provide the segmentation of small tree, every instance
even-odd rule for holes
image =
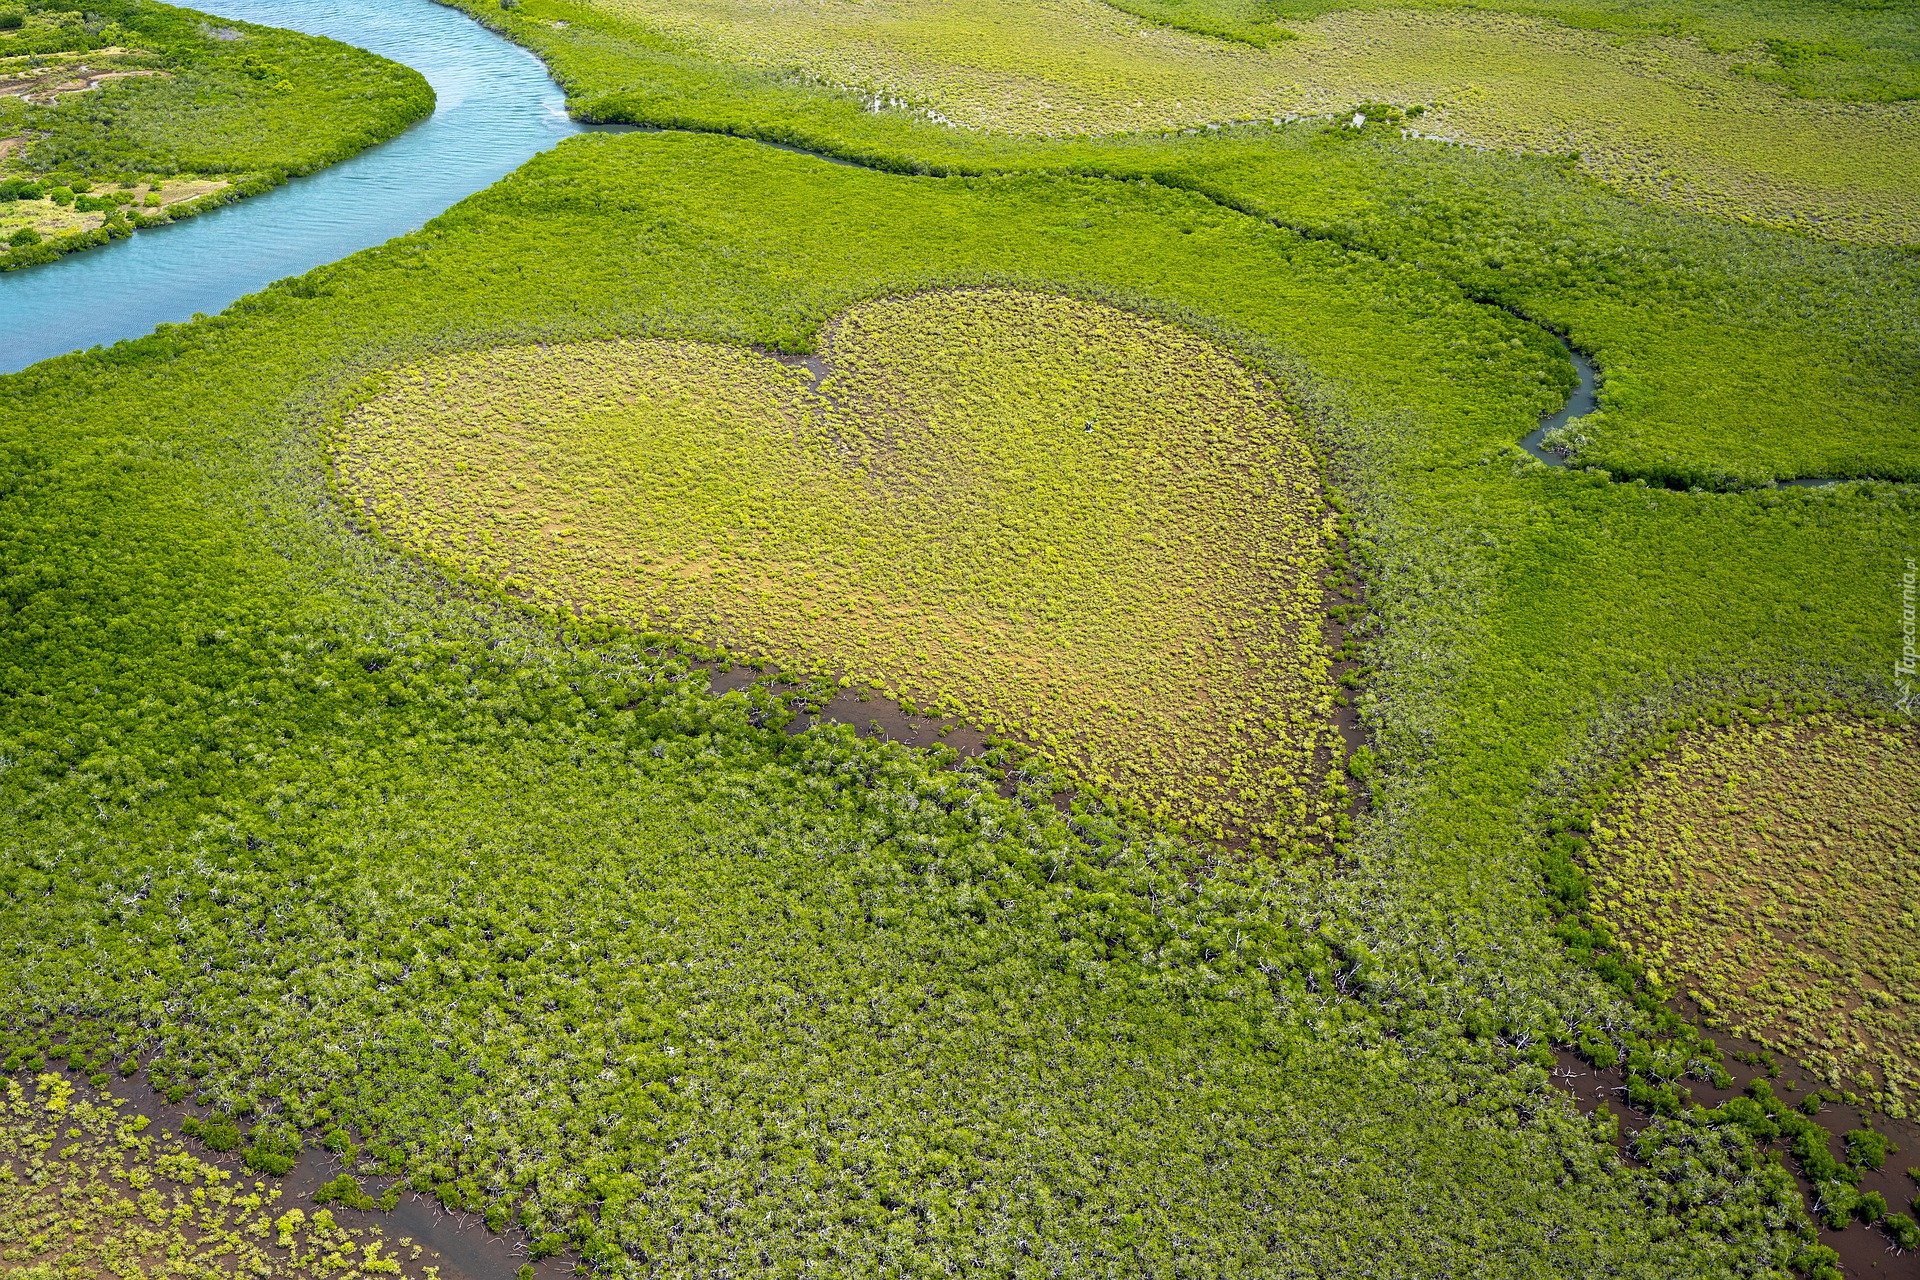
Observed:
[[[1850,1130],[1843,1137],[1849,1161],[1857,1166],[1878,1170],[1883,1167],[1888,1156],[1894,1149],[1886,1136],[1870,1128]]]

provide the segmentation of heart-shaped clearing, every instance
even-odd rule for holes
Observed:
[[[1214,344],[1174,326],[1087,301],[1022,291],[962,289],[853,306],[822,334],[826,378],[746,349],[698,342],[622,341],[498,349],[431,360],[396,371],[342,422],[337,457],[342,489],[399,544],[557,607],[676,632],[801,669],[832,671],[1034,740],[1099,784],[1214,834],[1256,835],[1296,848],[1322,840],[1334,822],[1322,782],[1336,745],[1319,608],[1328,539],[1312,456],[1267,383]]]

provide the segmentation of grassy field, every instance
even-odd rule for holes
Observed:
[[[909,178],[832,165],[734,140],[642,135],[574,139],[415,236],[266,293],[228,316],[9,379],[6,682],[9,692],[6,877],[5,1024],[22,1070],[55,1052],[87,1072],[135,1053],[163,1088],[228,1116],[263,1157],[336,1124],[362,1136],[367,1177],[397,1176],[612,1267],[621,1256],[676,1270],[741,1256],[809,1272],[971,1265],[1080,1272],[1180,1259],[1281,1273],[1397,1262],[1406,1273],[1752,1275],[1814,1257],[1794,1192],[1739,1130],[1680,1115],[1645,1131],[1635,1169],[1547,1088],[1541,1046],[1584,1025],[1645,1026],[1606,984],[1565,957],[1543,924],[1525,801],[1594,703],[1745,647],[1749,664],[1877,662],[1886,627],[1869,602],[1883,560],[1913,524],[1898,488],[1692,496],[1480,459],[1560,396],[1558,349],[1534,328],[1413,271],[1260,223],[1179,191],[1091,180]],[[619,340],[806,351],[855,303],[1020,282],[1100,291],[1135,315],[1178,319],[1278,385],[1317,440],[1338,443],[1343,524],[1375,584],[1362,706],[1384,765],[1344,863],[1226,862],[1086,800],[1066,814],[1049,802],[1065,779],[1040,767],[1003,800],[990,776],[828,730],[788,737],[767,694],[714,698],[618,633],[451,588],[437,572],[368,543],[326,499],[338,416],[408,371],[482,352]]]
[[[418,73],[370,53],[327,39],[243,23],[229,23],[147,0],[113,0],[85,14],[61,8],[52,0],[29,0],[23,8],[0,9],[0,80],[14,96],[0,98],[0,269],[29,265],[252,193],[336,162],[394,134],[432,110],[433,92]]]
[[[1327,557],[1315,462],[1269,387],[1220,350],[1173,327],[1081,301],[1012,292],[956,292],[861,304],[831,321],[816,348],[830,373],[814,387],[807,370],[728,346],[653,343],[508,350],[407,369],[345,421],[340,442],[343,486],[401,544],[576,613],[684,635],[797,671],[825,671],[1044,745],[1079,773],[1158,814],[1215,834],[1258,835],[1290,851],[1324,847],[1336,828],[1326,770],[1345,756],[1325,726],[1333,693],[1320,617]]]
[[[1165,25],[1262,46],[1299,37],[1294,25],[1338,12],[1438,12],[1495,13],[1541,19],[1565,27],[1632,39],[1656,36],[1693,38],[1712,51],[1742,53],[1748,60],[1735,64],[1742,74],[1783,86],[1798,96],[1853,101],[1900,101],[1920,98],[1920,26],[1902,8],[1866,0],[1546,0],[1259,0],[1107,0],[1117,8]]]
[[[850,0],[737,0],[692,6],[669,0],[608,0],[596,8],[713,59],[798,76],[959,128],[1057,137],[1163,131],[1301,115],[1350,116],[1370,103],[1418,113],[1408,128],[1474,145],[1578,157],[1584,170],[1635,196],[1857,240],[1903,244],[1920,238],[1920,106],[1806,98],[1750,73],[1756,46],[1717,51],[1696,37],[1583,29],[1533,16],[1444,7],[1423,11],[1346,9],[1288,25],[1295,38],[1256,47],[1141,22],[1097,0],[911,0],[879,7]]]
[[[845,95],[696,58],[591,10],[530,0],[510,16],[490,13],[554,64],[578,109],[594,118],[740,134],[804,146],[894,171],[933,173],[1056,172],[1159,182],[1443,278],[1468,295],[1506,306],[1572,337],[1604,370],[1600,413],[1575,424],[1579,460],[1619,475],[1684,486],[1740,487],[1800,476],[1920,478],[1920,350],[1907,317],[1920,302],[1920,264],[1898,250],[1833,245],[1612,196],[1562,163],[1408,141],[1384,121],[1358,130],[1305,125],[1202,131],[1199,136],[1040,144],[940,128],[899,112],[874,112]]]
[[[1894,1116],[1912,1115],[1920,1094],[1913,998],[1920,989],[1911,935],[1920,811],[1920,743],[1911,724],[1890,726],[1825,715],[1779,724],[1702,731],[1684,736],[1671,753],[1647,762],[1596,826],[1591,860],[1599,916],[1669,983],[1692,994],[1716,1024],[1771,1045],[1818,1069],[1831,1083],[1873,1096]]]
[[[823,85],[767,51],[826,11],[846,59],[949,49],[943,10],[712,7],[700,23],[744,22],[740,66],[701,53],[717,25],[670,39],[600,10],[528,0],[483,11],[553,61],[577,108],[671,131],[574,137],[416,233],[265,291],[221,315],[0,379],[0,1058],[14,1074],[143,1070],[259,1172],[315,1141],[343,1148],[370,1189],[403,1182],[601,1274],[1672,1276],[1832,1278],[1804,1201],[1768,1147],[1799,1122],[1778,1100],[1682,1105],[1686,1081],[1716,1076],[1710,1049],[1658,997],[1687,953],[1629,933],[1632,898],[1580,877],[1573,802],[1656,755],[1680,725],[1781,720],[1794,705],[1852,708],[1805,724],[1689,738],[1647,770],[1652,819],[1621,867],[1655,872],[1696,764],[1779,780],[1780,827],[1827,817],[1843,785],[1897,807],[1909,769],[1893,745],[1883,779],[1831,743],[1893,705],[1902,571],[1920,525],[1910,254],[1783,231],[1609,191],[1569,162],[1421,143],[1385,111],[1360,128],[1305,124],[1065,140],[957,128]],[[966,759],[789,723],[845,678],[992,719],[1039,749]],[[1554,1045],[1622,1065],[1651,1116],[1617,1147],[1609,1114],[1582,1116],[1549,1082]],[[1602,410],[1568,432],[1580,466],[1550,469],[1514,444],[1563,400],[1574,376],[1555,331],[1595,355]],[[803,686],[712,695],[688,655],[769,656]],[[1077,9],[1069,34],[1119,27],[1211,58],[1293,55]],[[1330,671],[1368,739],[1347,763],[1366,805],[1326,781]],[[1902,891],[1893,861],[1815,859],[1884,916]],[[994,16],[1065,11],[1003,7],[968,20],[997,34],[968,56],[1017,60],[1052,47]],[[1272,859],[1206,837],[1270,823],[1281,846],[1332,836],[1336,854]],[[1394,22],[1473,31],[1546,21],[1436,9]],[[1792,1129],[1793,1160],[1817,1180],[1841,1169],[1824,1137]],[[1319,573],[1343,583],[1340,650],[1318,634]],[[1555,41],[1669,11],[1603,3]],[[1385,21],[1367,7],[1281,15],[1288,26]],[[1778,476],[1858,477],[1825,489],[1769,487]],[[1642,53],[1706,26],[1626,35]]]

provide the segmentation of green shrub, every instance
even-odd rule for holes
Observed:
[[[1888,1155],[1895,1151],[1889,1139],[1883,1134],[1871,1128],[1848,1131],[1843,1138],[1848,1160],[1857,1166],[1877,1170],[1885,1165]]]
[[[277,1176],[290,1172],[297,1161],[301,1148],[299,1140],[289,1132],[276,1126],[263,1123],[254,1127],[250,1134],[251,1142],[242,1154],[243,1162],[251,1169]]]
[[[351,1209],[368,1210],[376,1208],[377,1202],[362,1189],[358,1181],[351,1173],[343,1172],[321,1185],[313,1194],[314,1203],[321,1205],[338,1204]]]
[[[1362,744],[1354,750],[1347,763],[1347,771],[1352,778],[1363,781],[1371,779],[1377,767],[1377,757],[1372,747],[1366,744]]]
[[[1820,1181],[1815,1184],[1817,1198],[1815,1208],[1822,1223],[1831,1229],[1841,1229],[1852,1221],[1861,1199],[1855,1188],[1844,1182],[1836,1181]]]
[[[205,1120],[192,1116],[185,1117],[181,1124],[181,1131],[189,1136],[197,1138],[210,1150],[221,1152],[233,1152],[240,1149],[242,1140],[239,1128],[231,1118],[217,1114]]]

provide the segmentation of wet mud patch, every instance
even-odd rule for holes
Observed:
[[[1881,1168],[1855,1167],[1858,1193],[1881,1195],[1890,1212],[1914,1215],[1920,1182],[1909,1170],[1920,1168],[1920,1123],[1889,1117],[1863,1102],[1833,1097],[1830,1088],[1805,1066],[1770,1050],[1755,1040],[1721,1034],[1712,1040],[1725,1055],[1726,1085],[1691,1078],[1678,1087],[1685,1099],[1711,1110],[1735,1098],[1752,1097],[1757,1084],[1788,1105],[1804,1111],[1825,1136],[1830,1152],[1844,1158],[1847,1133],[1870,1129],[1890,1139],[1890,1150]],[[1638,1166],[1632,1140],[1655,1121],[1652,1112],[1629,1103],[1629,1074],[1625,1066],[1597,1067],[1571,1048],[1557,1047],[1551,1083],[1572,1098],[1582,1113],[1592,1114],[1604,1107],[1618,1122],[1615,1144],[1625,1162]],[[1819,1242],[1838,1253],[1843,1274],[1850,1277],[1920,1276],[1920,1253],[1901,1249],[1881,1225],[1854,1221],[1838,1229],[1817,1220]],[[1773,1158],[1791,1171],[1808,1206],[1820,1204],[1821,1191],[1784,1140],[1767,1144]]]
[[[1848,1275],[1920,1274],[1920,1227],[1913,1221],[1920,1184],[1920,1124],[1915,1124],[1913,1007],[1920,1005],[1912,914],[1920,901],[1920,728],[1907,720],[1802,708],[1797,712],[1721,714],[1678,734],[1657,754],[1642,758],[1575,814],[1552,822],[1547,879],[1552,893],[1568,911],[1555,933],[1679,1039],[1627,1042],[1632,1054],[1618,1066],[1612,1037],[1584,1027],[1578,1050],[1562,1049],[1553,1080],[1589,1111],[1604,1103],[1621,1120],[1619,1142],[1628,1159],[1656,1111],[1684,1125],[1736,1126],[1794,1176],[1827,1246],[1836,1250]],[[1664,1079],[1687,1063],[1714,1078]]]

